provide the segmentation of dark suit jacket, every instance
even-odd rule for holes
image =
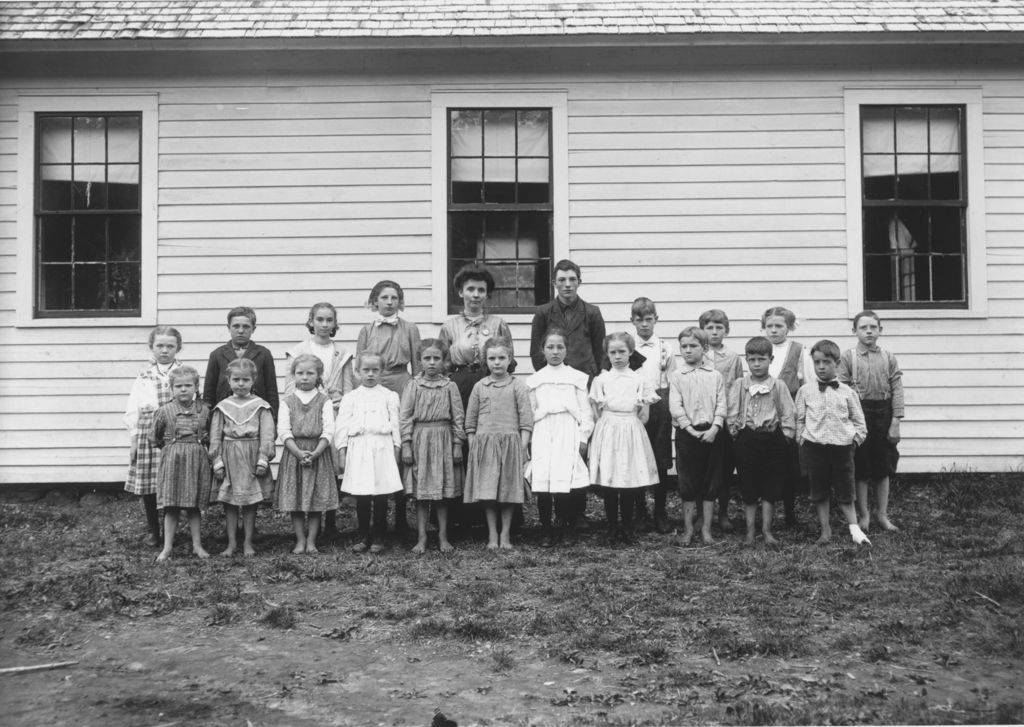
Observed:
[[[572,367],[593,377],[599,373],[599,363],[603,357],[603,340],[606,333],[604,320],[599,308],[580,299],[570,309],[563,306],[557,298],[538,308],[532,321],[530,355],[535,370],[540,370],[546,363],[541,344],[542,337],[548,329],[554,327],[563,329],[567,336],[566,346],[567,350],[565,363]]]
[[[275,366],[273,356],[268,349],[250,341],[249,347],[242,357],[253,360],[257,368],[257,375],[251,392],[264,400],[271,406],[271,412],[276,424],[279,407],[279,399]],[[220,401],[230,396],[231,392],[227,377],[227,364],[237,357],[230,342],[213,350],[209,357],[203,389],[203,400],[211,409]]]

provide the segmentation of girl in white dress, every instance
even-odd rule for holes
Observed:
[[[584,459],[587,454],[588,442],[594,426],[592,412],[587,397],[588,375],[563,363],[566,353],[565,333],[554,327],[544,334],[541,344],[547,365],[526,380],[534,416],[530,481],[533,493],[537,495],[538,513],[542,528],[541,547],[551,547],[554,543],[552,527],[552,509],[564,525],[571,527],[574,520],[569,494],[571,490],[585,488],[591,484]]]
[[[334,442],[339,452],[338,463],[344,475],[342,492],[356,497],[358,537],[352,551],[378,553],[383,551],[387,524],[387,500],[389,495],[403,490],[398,464],[401,452],[400,405],[398,394],[380,385],[383,365],[381,355],[364,351],[356,356],[356,366],[361,385],[342,398],[336,422]]]
[[[644,427],[649,415],[649,405],[660,399],[641,374],[629,369],[629,357],[635,349],[634,337],[624,332],[609,334],[604,340],[604,348],[612,368],[594,379],[590,395],[597,421],[592,442],[589,466],[591,483],[602,488],[607,519],[609,541],[635,542],[632,526],[632,513],[636,490],[658,483],[657,463]]]

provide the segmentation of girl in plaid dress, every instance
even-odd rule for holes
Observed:
[[[124,421],[131,435],[130,465],[125,484],[125,490],[142,498],[148,529],[147,544],[154,547],[162,545],[156,495],[160,452],[150,444],[150,433],[156,411],[171,401],[171,387],[168,373],[182,365],[175,359],[182,346],[181,335],[174,327],[158,326],[151,331],[148,341],[152,356],[148,367],[140,373],[133,384],[125,410]]]

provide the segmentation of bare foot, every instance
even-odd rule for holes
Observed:
[[[502,550],[510,551],[514,551],[516,549],[511,542],[507,541],[502,541],[499,546]]]
[[[193,546],[193,552],[195,556],[201,559],[206,559],[210,557],[210,553],[200,546]]]
[[[887,531],[894,532],[898,532],[899,528],[892,523],[886,516],[878,515],[877,518],[882,528]]]
[[[858,524],[861,529],[866,532],[869,528],[870,524],[870,515],[866,515],[858,519]]]
[[[172,553],[172,549],[164,548],[156,557],[156,562],[163,562],[170,559]]]
[[[356,543],[351,547],[351,551],[355,553],[362,553],[366,551],[369,547],[367,543],[361,541]]]
[[[439,548],[441,552],[448,553],[454,551],[454,546],[446,539],[440,539],[439,544]]]
[[[778,545],[779,541],[775,538],[773,536],[771,532],[764,532],[763,534],[765,545]]]
[[[830,542],[832,535],[831,528],[826,530],[822,530],[820,537],[816,540],[816,544],[826,545]]]
[[[684,530],[680,537],[680,541],[683,546],[688,546],[691,542],[695,531],[688,529]]]
[[[233,557],[235,553],[236,549],[236,545],[229,545],[221,554],[222,557]]]
[[[313,542],[307,542],[306,548],[305,550],[306,554],[315,555],[319,554],[319,551]]]
[[[499,545],[497,542],[491,541],[486,545],[487,549],[493,551],[498,549]]]
[[[304,554],[306,551],[306,545],[304,541],[299,541],[293,549],[291,553],[298,555]]]
[[[753,545],[755,541],[755,532],[752,528],[747,530],[746,535],[744,542],[747,545]]]
[[[707,545],[711,545],[715,543],[713,539],[709,528],[704,528],[701,532],[702,541]]]
[[[246,557],[252,557],[256,555],[256,552],[252,545],[247,544],[243,546],[243,555]]]
[[[419,541],[412,549],[412,553],[419,555],[419,554],[423,554],[426,550],[426,541]]]
[[[373,554],[378,554],[384,552],[385,548],[384,544],[378,543],[372,543],[369,548],[369,552]]]

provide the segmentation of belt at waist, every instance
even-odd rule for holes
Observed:
[[[418,420],[414,422],[414,426],[444,427],[448,427],[452,424],[450,420],[438,420],[422,421]]]
[[[636,417],[636,412],[632,410],[630,411],[622,411],[608,410],[606,409],[601,412],[602,416],[607,415],[626,418],[631,417]]]
[[[255,435],[251,436],[239,437],[224,435],[223,438],[226,441],[253,441],[259,438]]]

